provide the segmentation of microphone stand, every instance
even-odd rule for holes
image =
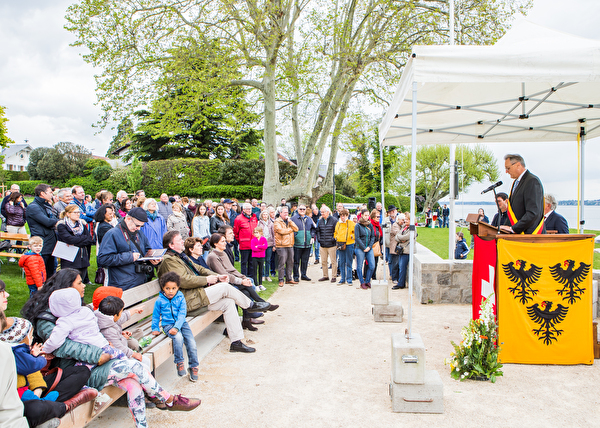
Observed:
[[[493,190],[492,188],[494,195],[494,200],[496,204],[498,210],[498,214],[497,221],[498,219],[497,228],[497,234],[500,234],[500,229],[502,217],[502,213],[497,200],[497,196],[495,188]]]

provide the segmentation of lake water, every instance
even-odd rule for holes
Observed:
[[[492,220],[494,215],[497,211],[496,205],[467,204],[463,205],[455,204],[455,219],[464,219],[470,213],[477,213],[478,208],[483,208],[490,221]],[[600,206],[584,206],[585,222],[585,229],[596,230],[600,230]],[[564,216],[566,219],[570,228],[577,228],[577,206],[567,205],[559,205],[556,212]],[[443,202],[441,204],[443,207]]]

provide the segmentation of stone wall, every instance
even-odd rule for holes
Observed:
[[[417,253],[415,254],[414,273],[414,281],[413,283],[414,291],[420,303],[471,303],[472,297],[472,261],[468,260],[459,260],[451,261],[443,259],[422,245],[417,242]]]

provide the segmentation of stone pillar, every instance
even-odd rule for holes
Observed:
[[[399,323],[403,321],[403,308],[400,302],[389,302],[389,290],[391,286],[388,281],[380,280],[373,280],[371,283],[371,301],[373,306],[372,313],[373,313],[375,322],[397,322]]]

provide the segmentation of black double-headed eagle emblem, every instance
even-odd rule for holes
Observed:
[[[516,260],[515,263],[502,264],[504,272],[510,281],[516,284],[516,286],[507,288],[513,295],[517,299],[523,304],[527,303],[540,291],[530,286],[540,279],[542,268],[532,264],[526,269],[527,262],[523,260]]]
[[[537,303],[532,305],[527,308],[527,313],[532,321],[540,325],[540,329],[533,329],[532,332],[546,345],[550,345],[561,335],[563,331],[556,328],[556,325],[562,322],[566,317],[569,308],[558,304],[555,310],[551,310],[553,302],[547,301],[542,301],[542,310]]]
[[[590,264],[588,264],[581,262],[578,268],[574,270],[575,261],[569,259],[564,261],[562,265],[558,262],[555,266],[550,266],[550,272],[555,281],[563,285],[563,288],[556,290],[560,296],[563,296],[562,300],[566,300],[570,304],[575,303],[577,299],[581,299],[581,295],[585,292],[585,288],[578,287],[586,278],[590,271]],[[566,268],[562,267],[565,264]]]

